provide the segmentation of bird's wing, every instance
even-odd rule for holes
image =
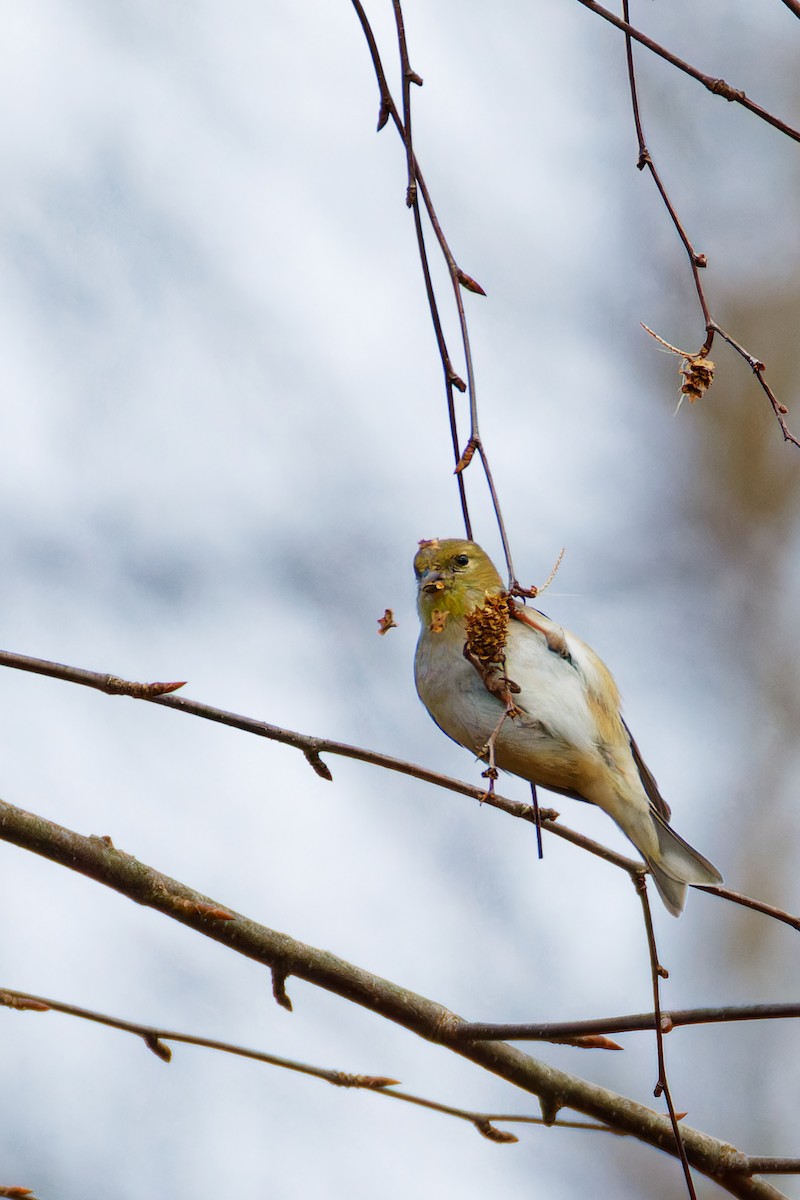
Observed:
[[[670,820],[671,811],[668,805],[661,795],[654,777],[644,762],[637,745],[627,725],[623,718],[622,722],[628,737],[632,755],[645,791],[655,812],[666,821]]]

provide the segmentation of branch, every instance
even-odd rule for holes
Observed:
[[[600,5],[593,0],[578,0],[578,2],[619,29],[654,53],[699,82],[714,94],[741,105],[756,116],[763,120],[794,140],[800,142],[800,132],[773,115],[747,97],[743,90],[734,88],[723,80],[703,73],[675,55],[628,23]]]
[[[458,1030],[460,1018],[441,1005],[368,972],[328,952],[319,950],[240,915],[149,867],[110,845],[107,839],[84,836],[0,800],[0,838],[49,859],[113,889],[140,904],[156,910],[284,976],[293,975],[393,1021],[428,1041],[451,1047],[454,1052],[539,1098],[545,1123],[554,1122],[561,1108],[570,1108],[670,1154],[675,1154],[674,1136],[669,1119],[636,1102],[543,1063],[502,1042],[453,1045],[451,1035]],[[714,1179],[735,1196],[780,1200],[780,1194],[769,1184],[746,1174],[746,1157],[724,1142],[682,1124],[681,1133],[688,1160],[698,1170]],[[211,920],[209,911],[225,912],[232,920]]]
[[[629,858],[560,823],[557,811],[550,809],[538,809],[532,804],[526,804],[439,773],[417,764],[358,746],[300,733],[214,707],[188,698],[167,693],[175,684],[145,684],[128,681],[116,676],[0,650],[0,665],[86,686],[114,696],[123,695],[179,711],[293,747],[302,752],[316,774],[330,782],[332,774],[319,755],[327,753],[363,762],[412,777],[475,800],[540,828],[626,871],[633,879],[646,873],[647,869],[643,863]],[[697,889],[761,912],[800,931],[800,918],[775,907],[733,891],[721,885],[693,885]]]
[[[638,1013],[624,1016],[565,1022],[553,1022],[532,1024],[518,1023],[475,1023],[463,1022],[459,1027],[457,1038],[467,1040],[552,1040],[562,1037],[577,1037],[654,1030],[657,1024],[655,1013]],[[800,1003],[773,1003],[738,1006],[718,1006],[676,1010],[661,1010],[661,1026],[664,1033],[669,1033],[674,1027],[755,1020],[800,1018]]]
[[[695,379],[695,384],[687,377],[680,391],[694,401],[709,386],[713,375],[714,364],[708,359],[716,332],[748,363],[769,401],[781,429],[784,440],[800,447],[800,440],[791,432],[785,419],[788,410],[777,398],[764,378],[765,364],[751,354],[725,331],[713,318],[700,276],[700,270],[707,268],[707,257],[695,250],[671,201],[646,143],[639,107],[632,44],[630,31],[625,32],[627,66],[633,114],[639,149],[637,168],[649,171],[677,233],[686,251],[705,325],[706,339],[697,354],[686,353],[667,343],[645,325],[644,328],[666,347],[684,358],[684,371],[688,366]],[[624,25],[628,26],[629,0],[623,0]],[[698,373],[704,366],[706,374],[698,388],[696,382]]]
[[[226,1042],[131,1021],[37,995],[10,989],[0,989],[0,1004],[18,1011],[56,1011],[69,1016],[114,1028],[141,1038],[147,1047],[167,1064],[171,1062],[173,1052],[165,1043],[170,1042],[196,1046],[237,1056],[318,1078],[339,1087],[362,1089],[376,1094],[381,1092],[393,1099],[452,1116],[472,1124],[482,1135],[495,1142],[517,1142],[516,1136],[494,1128],[496,1122],[544,1125],[543,1119],[525,1114],[500,1114],[463,1109],[392,1089],[399,1081],[387,1077],[355,1074],[318,1067]],[[561,1128],[600,1131],[611,1133],[617,1132],[602,1124],[563,1120],[558,1120],[554,1124]]]
[[[456,465],[455,470],[467,537],[471,540],[473,535],[462,475],[478,451],[502,542],[511,588],[517,584],[505,523],[485,448],[480,436],[476,388],[469,333],[461,289],[485,295],[481,286],[459,266],[444,234],[413,149],[410,112],[410,82],[421,85],[422,81],[410,67],[400,0],[393,0],[397,29],[403,87],[403,119],[391,94],[373,31],[360,0],[352,1],[368,45],[380,91],[379,132],[391,117],[405,147],[408,167],[407,205],[413,209],[418,247],[435,334],[445,377],[449,419]],[[443,332],[426,252],[417,191],[417,185],[450,276],[458,318],[467,375],[466,385],[454,371]],[[454,387],[468,394],[470,406],[470,435],[465,450],[460,453],[453,391]]]
[[[689,1163],[667,1076],[663,1029],[660,1002],[660,979],[668,977],[668,973],[660,963],[657,948],[645,876],[641,875],[633,880],[641,902],[648,946],[654,1007],[658,1073],[657,1081],[654,1090],[654,1097],[664,1096],[674,1136],[677,1155],[680,1160],[688,1193],[690,1200],[697,1200]]]

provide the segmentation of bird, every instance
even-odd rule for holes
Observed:
[[[554,792],[594,804],[607,813],[642,855],[667,910],[677,917],[684,908],[688,885],[713,885],[723,882],[718,870],[669,826],[670,812],[622,716],[619,690],[608,668],[587,644],[529,605],[518,604],[505,589],[495,565],[480,546],[469,540],[451,538],[422,540],[414,559],[421,627],[415,655],[415,684],[420,699],[435,723],[450,738],[490,765],[490,777],[498,768]]]

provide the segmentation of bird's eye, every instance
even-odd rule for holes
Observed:
[[[461,568],[465,568],[469,563],[469,559],[468,555],[464,554],[460,554],[455,557],[453,561],[455,566]]]

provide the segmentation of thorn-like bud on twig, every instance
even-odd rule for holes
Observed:
[[[309,764],[318,776],[328,781],[332,781],[333,777],[329,768],[320,757],[319,751],[309,749],[304,751],[304,756]]]
[[[386,126],[390,116],[390,106],[386,100],[382,100],[380,105],[376,131],[379,132]]]
[[[208,905],[200,903],[196,906],[198,911],[201,915],[213,920],[228,921],[235,921],[235,915],[220,907],[215,905]]]
[[[383,616],[378,621],[379,629],[378,631],[380,635],[385,635],[390,629],[398,627],[394,619],[393,609],[386,608]]]
[[[417,86],[422,87],[424,82],[422,77],[417,73],[409,68],[409,69],[406,73],[406,78]]]
[[[487,295],[479,283],[461,269],[457,267],[457,278],[462,287],[471,292],[484,296]]]
[[[273,997],[278,1005],[291,1013],[293,1010],[292,1003],[285,990],[286,980],[288,976],[288,972],[276,966],[271,967],[272,983],[272,991]]]
[[[782,415],[788,414],[788,408],[784,404],[780,403],[778,405],[778,412]]]
[[[647,166],[652,164],[651,156],[648,149],[644,147],[641,152],[637,162],[637,169],[641,171]]]
[[[657,966],[657,973],[660,978],[665,980],[670,978],[669,970],[664,967],[659,963]]]
[[[665,1090],[663,1082],[659,1080],[656,1085],[654,1089],[653,1094],[655,1098],[660,1098],[664,1091]]]
[[[371,1090],[378,1090],[397,1085],[401,1081],[387,1077],[358,1075],[339,1072],[334,1076],[330,1078],[330,1082],[337,1086],[359,1088]]]
[[[539,1096],[539,1100],[543,1121],[546,1126],[552,1126],[556,1122],[558,1114],[562,1105],[552,1097],[548,1096]]]
[[[693,262],[695,267],[699,269],[707,268],[708,262],[707,256],[703,253],[693,254]]]
[[[457,390],[463,394],[467,389],[467,385],[465,381],[450,368],[448,368],[448,380]]]
[[[416,203],[417,199],[417,186],[416,181],[412,181],[407,188],[406,199],[406,206],[409,208],[413,207]]]
[[[190,914],[215,920],[234,921],[236,916],[226,910],[216,905],[192,899],[172,896],[171,900],[174,908],[179,911],[183,911]]]
[[[454,470],[454,474],[459,475],[468,467],[472,460],[477,449],[477,441],[470,439],[457,464]]]
[[[674,1026],[671,1016],[667,1013],[662,1013],[660,1023],[662,1034],[668,1034],[673,1030]]]
[[[473,1121],[474,1126],[482,1136],[498,1144],[509,1144],[516,1143],[520,1140],[517,1136],[509,1132],[498,1129],[487,1120],[478,1118]]]
[[[148,1048],[158,1057],[163,1061],[167,1063],[171,1062],[172,1056],[172,1049],[164,1043],[153,1034],[148,1033],[143,1035],[143,1040]]]
[[[618,1043],[603,1035],[577,1035],[547,1039],[554,1044],[562,1044],[584,1049],[598,1049],[622,1051],[623,1047]]]
[[[185,686],[187,681],[140,683],[125,680],[109,674],[105,679],[104,690],[109,694],[116,694],[125,695],[135,698],[149,698],[173,692]]]
[[[50,1006],[40,1000],[18,996],[4,990],[0,990],[0,1005],[15,1009],[22,1011],[34,1011],[41,1012],[50,1011]]]

